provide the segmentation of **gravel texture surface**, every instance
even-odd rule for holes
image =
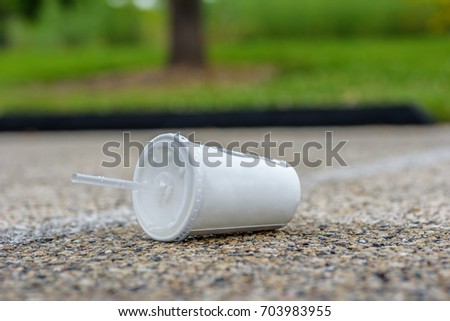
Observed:
[[[151,300],[155,299],[208,300],[450,300],[450,126],[431,127],[378,127],[287,129],[271,130],[274,141],[292,141],[298,151],[305,142],[312,140],[323,142],[327,130],[334,130],[334,139],[349,140],[341,154],[350,167],[341,168],[335,163],[333,167],[307,168],[303,165],[297,166],[303,185],[302,203],[294,220],[286,227],[276,231],[190,238],[180,243],[165,243],[153,241],[141,230],[133,214],[130,194],[126,191],[70,184],[70,175],[75,171],[130,179],[133,168],[104,169],[100,164],[105,159],[100,148],[107,140],[120,140],[123,132],[99,132],[0,134],[0,286],[0,300],[50,300]],[[234,140],[262,140],[268,128],[222,130],[218,129],[196,130],[196,138],[201,141],[216,140],[224,144]],[[132,138],[143,142],[160,133],[153,131],[133,131]],[[135,150],[131,161],[132,167],[138,154]],[[292,153],[288,152],[284,159],[291,160]]]

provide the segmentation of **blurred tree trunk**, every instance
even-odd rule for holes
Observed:
[[[202,67],[205,63],[204,46],[204,42],[202,30],[202,21],[201,10],[202,0],[169,0],[171,26],[170,53],[169,62],[170,66]]]

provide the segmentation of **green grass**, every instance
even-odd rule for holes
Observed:
[[[86,76],[101,72],[138,68],[147,65],[154,65],[163,63],[163,58],[160,50],[141,46],[142,47],[117,47],[113,49],[105,47],[95,47],[68,49],[30,50],[32,51],[20,50],[0,51],[0,86],[15,85],[37,82],[48,82],[52,81]]]
[[[358,35],[401,35],[425,33],[430,31],[429,23],[445,5],[437,0],[379,0],[375,1],[345,0],[334,1],[326,0],[280,0],[274,1],[236,0],[216,1],[207,7],[208,26],[213,35],[220,37],[228,37],[240,39],[302,37],[321,37],[325,36],[334,37],[346,37]]]
[[[421,105],[439,120],[450,122],[450,37],[436,37],[432,38],[318,40],[264,40],[242,43],[214,45],[210,47],[210,60],[212,65],[231,70],[249,69],[261,66],[273,66],[276,71],[275,75],[266,80],[216,82],[212,81],[117,88],[113,90],[92,90],[88,88],[73,88],[69,90],[55,90],[53,85],[61,80],[83,78],[107,71],[140,70],[160,68],[163,61],[163,53],[152,48],[140,47],[122,47],[109,50],[98,48],[58,51],[23,52],[15,51],[0,52],[0,114],[65,113],[105,113],[113,111],[197,111],[228,110],[266,106],[273,108],[299,104],[304,105],[400,102],[413,102]]]

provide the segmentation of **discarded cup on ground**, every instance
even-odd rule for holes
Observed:
[[[182,240],[189,235],[210,234],[277,229],[287,224],[294,216],[300,201],[301,188],[299,178],[295,170],[285,162],[221,149],[191,142],[180,134],[166,133],[152,139],[141,154],[135,169],[133,181],[122,180],[82,174],[75,174],[71,177],[73,182],[132,190],[134,211],[141,226],[146,233],[155,240],[166,241]]]

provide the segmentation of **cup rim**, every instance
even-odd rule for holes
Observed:
[[[164,227],[156,228],[147,221],[148,213],[143,207],[139,199],[139,194],[143,191],[133,191],[132,195],[134,211],[138,221],[143,230],[153,239],[161,241],[181,241],[190,233],[196,221],[200,211],[200,206],[203,200],[203,176],[200,167],[191,166],[192,162],[187,162],[186,167],[186,173],[190,178],[190,182],[186,185],[182,186],[182,194],[183,200],[179,215],[174,224]],[[186,157],[191,159],[196,157],[197,148],[189,148],[190,141],[185,137],[177,133],[166,133],[154,137],[147,145],[139,157],[134,173],[134,181],[139,181],[146,168],[139,166],[145,157],[150,146],[164,142],[170,143],[181,144],[181,150],[186,151]]]

